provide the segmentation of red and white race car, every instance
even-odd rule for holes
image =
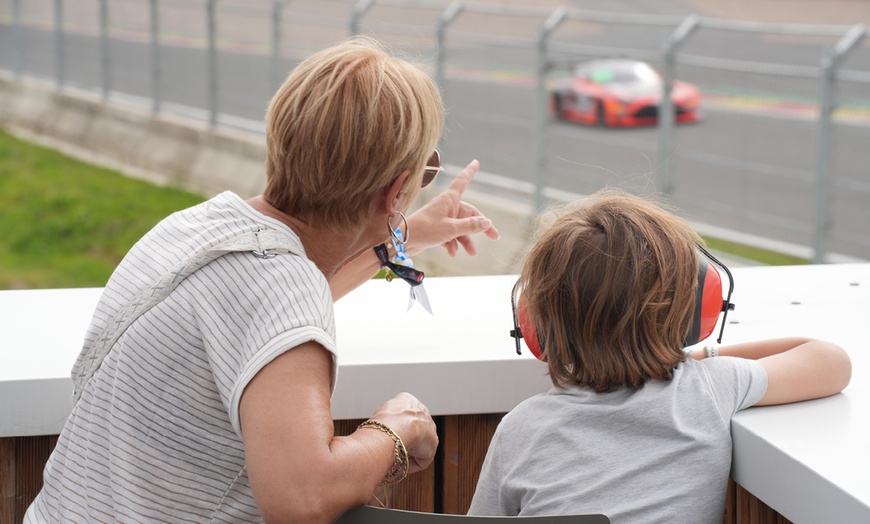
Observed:
[[[629,59],[598,59],[577,64],[572,76],[558,85],[550,94],[551,106],[557,118],[584,124],[626,127],[655,125],[657,123],[663,83],[661,76],[647,63]],[[700,120],[700,93],[697,87],[690,83],[674,80],[671,97],[675,112],[675,120],[679,123],[695,122]]]

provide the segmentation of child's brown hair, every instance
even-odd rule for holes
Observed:
[[[685,359],[682,349],[687,338],[694,312],[698,282],[698,235],[683,221],[652,201],[615,190],[604,190],[571,205],[541,234],[526,257],[519,284],[546,356],[552,381],[558,387],[580,385],[603,393],[623,387],[639,389],[650,379],[670,380],[676,366]]]

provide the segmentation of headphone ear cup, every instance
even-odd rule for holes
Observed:
[[[518,322],[522,335],[522,337],[530,351],[540,360],[546,362],[546,358],[543,353],[539,339],[524,296],[520,295],[517,305],[517,316]]]
[[[709,337],[713,332],[723,309],[722,280],[720,273],[715,266],[705,254],[698,252],[699,265],[698,286],[696,297],[695,312],[687,346],[693,345]]]

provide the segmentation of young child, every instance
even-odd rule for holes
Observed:
[[[775,339],[696,351],[687,356],[683,349],[690,340],[699,281],[700,238],[687,224],[649,200],[609,190],[572,205],[545,230],[528,253],[517,288],[537,334],[523,332],[530,346],[539,343],[555,389],[524,401],[502,420],[490,445],[469,512],[476,515],[536,515],[605,513],[614,523],[637,522],[721,523],[731,462],[730,418],[738,411],[752,406],[794,402],[837,394],[848,384],[852,373],[848,355],[835,344],[802,338]]]

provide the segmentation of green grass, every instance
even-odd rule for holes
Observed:
[[[715,238],[704,237],[708,248],[733,255],[737,257],[757,262],[766,265],[797,265],[810,264],[809,260],[802,258],[772,251]]]
[[[173,212],[203,201],[202,196],[129,178],[117,172],[92,166],[48,149],[21,141],[0,130],[0,289],[83,287],[99,287],[105,284],[115,267],[134,243],[160,220]],[[792,265],[809,263],[805,259],[713,238],[706,238],[709,248],[768,265]]]
[[[0,289],[52,288],[63,287],[99,287],[105,284],[115,267],[134,243],[160,220],[173,212],[204,201],[202,196],[129,178],[117,172],[92,166],[50,150],[21,141],[0,130]]]

